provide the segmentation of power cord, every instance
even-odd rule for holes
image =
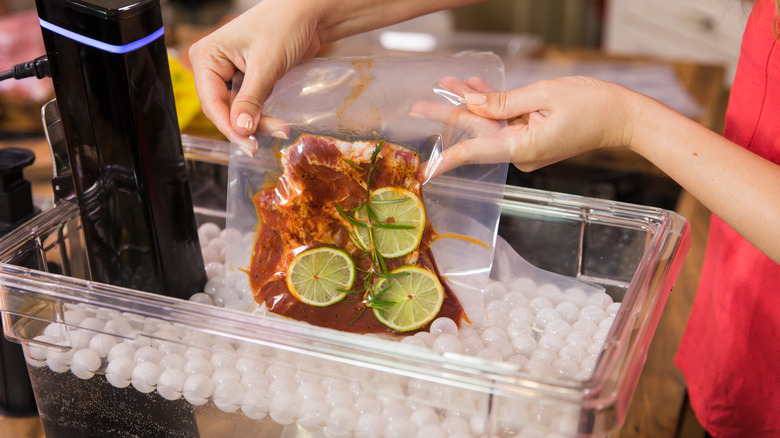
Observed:
[[[33,76],[39,79],[52,76],[51,75],[50,65],[46,54],[33,60],[23,63],[15,65],[12,69],[0,72],[0,81],[8,79],[21,79]]]

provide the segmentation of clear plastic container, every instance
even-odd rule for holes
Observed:
[[[659,209],[514,187],[506,187],[499,232],[524,258],[541,268],[604,285],[612,299],[622,303],[589,379],[583,381],[533,374],[514,364],[431,350],[374,336],[338,332],[266,315],[251,314],[88,281],[77,206],[65,200],[60,202],[0,241],[0,304],[6,336],[23,345],[46,436],[203,436],[398,437],[444,434],[451,436],[607,436],[621,426],[665,302],[677,276],[688,247],[689,225],[676,213]],[[227,144],[185,138],[185,148],[198,220],[224,224]],[[144,385],[144,372],[106,368],[107,359],[78,356],[87,339],[105,351],[125,339],[133,348],[133,361],[145,346],[205,366],[197,357],[211,364],[210,382],[190,376],[206,373],[193,365]],[[165,369],[145,370],[156,378]],[[463,196],[480,196],[477,186]]]

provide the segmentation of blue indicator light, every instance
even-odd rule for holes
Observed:
[[[140,48],[150,43],[164,35],[164,27],[147,36],[133,42],[123,45],[114,45],[90,38],[68,30],[39,18],[41,27],[58,34],[83,44],[105,51],[117,54],[122,54],[130,52]]]

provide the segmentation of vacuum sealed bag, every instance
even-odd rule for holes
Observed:
[[[476,76],[500,89],[505,83],[501,60],[493,54],[470,52],[447,57],[425,58],[359,58],[305,60],[279,81],[264,106],[264,114],[288,123],[289,139],[257,135],[257,150],[232,144],[230,157],[227,213],[227,269],[246,272],[255,301],[274,313],[316,325],[354,332],[399,334],[426,328],[437,316],[484,326],[488,323],[482,297],[492,269],[508,157],[492,157],[498,163],[462,165],[445,171],[438,169],[442,154],[451,146],[481,134],[443,119],[431,120],[411,114],[413,105],[422,102],[452,109],[453,116],[464,110],[463,97],[442,84],[442,78],[465,80]],[[234,78],[233,89],[240,87],[241,76]]]

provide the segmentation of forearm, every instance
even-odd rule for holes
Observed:
[[[630,148],[651,161],[760,250],[780,264],[780,227],[776,226],[780,213],[780,166],[773,163],[733,143],[657,102],[653,101],[634,106],[643,109],[634,118]],[[639,100],[648,98],[636,96]]]
[[[320,17],[318,31],[323,43],[333,42],[342,38],[394,24],[413,18],[438,11],[480,2],[485,0],[327,0],[321,1],[303,0],[303,4],[308,4],[318,8]]]

